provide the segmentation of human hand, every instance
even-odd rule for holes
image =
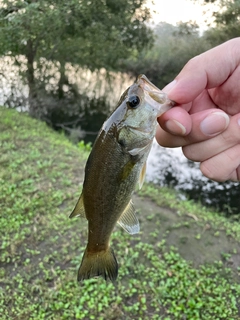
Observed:
[[[167,93],[169,98],[177,103],[177,107],[175,107],[161,115],[158,120],[161,127],[158,128],[156,138],[159,144],[166,147],[182,147],[183,153],[188,159],[201,162],[200,169],[205,176],[213,180],[220,181],[232,180],[235,181],[240,181],[240,38],[236,38],[231,40],[200,55],[190,60],[184,67],[175,80],[162,90]]]

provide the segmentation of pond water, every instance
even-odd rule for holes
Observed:
[[[93,97],[97,98],[105,96],[110,105],[114,108],[124,90],[131,85],[134,80],[127,73],[113,72],[108,72],[103,68],[97,71],[92,72],[88,69],[85,69],[66,63],[66,74],[68,78],[69,85],[76,86],[80,95],[87,95],[90,99]],[[21,77],[26,71],[27,62],[25,56],[17,56],[16,60],[9,56],[0,57],[0,105],[8,105],[11,107],[18,107],[18,109],[24,111],[27,109],[28,101],[28,87]],[[42,83],[46,83],[45,88],[46,92],[55,92],[57,89],[60,76],[58,64],[42,58],[41,61],[41,68],[36,70],[35,71],[35,78]],[[68,92],[69,88],[68,85],[64,85],[64,91]]]
[[[155,141],[148,159],[146,179],[160,186],[170,186],[179,191],[183,199],[188,198],[201,201],[205,205],[212,206],[229,214],[238,214],[240,211],[240,187],[239,183],[228,182],[224,183],[218,183],[210,180],[204,177],[199,169],[199,164],[187,160],[182,153],[180,148],[172,149],[162,148]],[[110,104],[115,105],[121,94],[133,81],[125,74],[117,74],[112,78],[111,85],[106,82],[106,73],[104,69],[97,73],[92,73],[89,71],[79,69],[75,69],[69,65],[67,69],[70,82],[76,85],[81,93],[93,93],[97,96],[101,96],[101,94],[107,94]],[[21,80],[18,74],[18,67],[10,57],[5,57],[0,59],[0,104],[4,104],[10,99],[18,110],[26,110],[28,90],[26,85]],[[49,73],[49,85],[54,87],[57,82],[55,67],[51,65],[44,73]],[[86,132],[85,138],[85,142],[93,142],[97,133]],[[24,67],[20,72],[25,72]]]
[[[236,182],[230,182],[220,183],[210,180],[203,176],[199,168],[199,164],[186,159],[181,150],[181,148],[169,149],[171,148],[164,148],[158,145],[155,140],[147,162],[147,167],[146,180],[154,183],[160,186],[169,186],[180,192],[183,199],[188,198],[201,201],[204,205],[213,207],[224,212],[228,215],[239,214],[240,212],[240,184]]]

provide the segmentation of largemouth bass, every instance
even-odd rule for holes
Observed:
[[[143,183],[146,170],[146,161],[155,135],[157,124],[157,117],[164,112],[172,107],[174,103],[168,99],[166,95],[149,81],[146,76],[140,75],[135,83],[126,90],[121,97],[117,107],[103,125],[96,139],[86,164],[84,181],[81,195],[70,217],[83,216],[88,220],[88,243],[78,273],[78,281],[97,276],[101,276],[112,281],[116,280],[118,273],[118,264],[113,251],[109,244],[112,232],[117,223],[130,234],[139,233],[139,223],[131,199],[132,194],[137,184],[141,187]]]

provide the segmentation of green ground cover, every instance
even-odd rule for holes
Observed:
[[[76,280],[77,272],[86,243],[87,233],[87,222],[81,219],[67,219],[77,200],[83,179],[84,166],[89,152],[83,144],[77,146],[68,141],[64,136],[53,131],[44,124],[16,111],[0,108],[0,298],[0,314],[2,320],[17,319],[125,319],[216,319],[240,319],[240,277],[240,226],[238,222],[231,221],[219,214],[191,201],[182,201],[174,191],[165,188],[159,189],[146,183],[142,190],[134,196],[134,200],[141,226],[141,233],[136,236],[130,236],[117,226],[112,238],[112,245],[120,266],[119,277],[116,286],[101,279],[87,280],[80,284]]]

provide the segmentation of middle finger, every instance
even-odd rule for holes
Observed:
[[[183,148],[183,152],[186,157],[191,160],[195,161],[199,161],[201,162],[214,156],[240,143],[240,113],[231,118],[228,128],[224,131],[216,136],[208,140],[199,142],[187,145]]]

